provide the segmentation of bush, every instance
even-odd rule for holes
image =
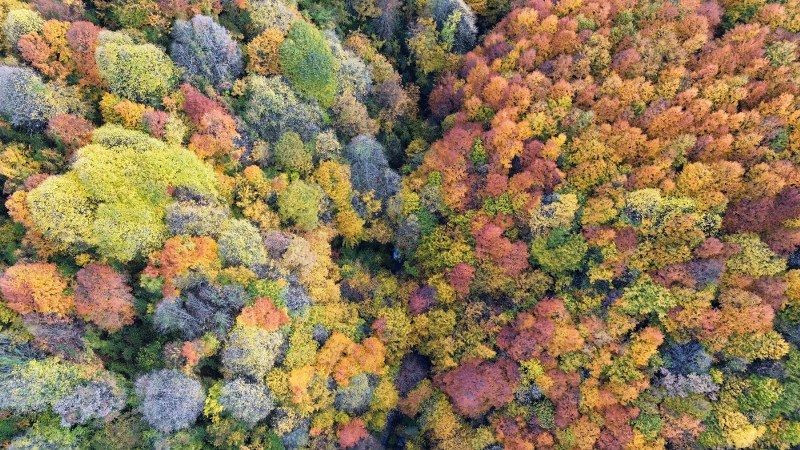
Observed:
[[[338,65],[322,33],[307,21],[297,21],[290,29],[280,49],[280,60],[283,73],[290,81],[295,89],[304,97],[316,100],[324,107],[332,106],[338,87],[336,76]]]
[[[248,382],[240,378],[224,383],[222,387],[219,400],[225,411],[233,417],[246,423],[252,426],[264,419],[271,413],[274,408],[274,400],[271,393],[267,387],[261,384]]]
[[[137,394],[141,399],[140,409],[144,419],[151,427],[164,433],[169,433],[192,426],[202,411],[205,397],[204,391],[200,382],[176,370],[164,369],[144,375],[139,378],[135,385]]]
[[[132,101],[154,105],[159,105],[163,97],[171,92],[177,81],[177,72],[172,62],[162,50],[151,44],[136,44],[126,35],[119,33],[102,32],[96,54],[96,60],[99,72],[108,85],[112,92]]]
[[[242,54],[236,41],[231,38],[227,29],[214,22],[212,18],[201,15],[197,15],[189,21],[177,20],[173,28],[173,41],[170,47],[170,55],[177,64],[185,69],[184,76],[189,80],[204,79],[219,89],[229,89],[234,81],[240,76],[243,70]]]
[[[278,195],[278,208],[280,217],[284,222],[295,225],[302,230],[310,230],[318,226],[323,192],[317,185],[309,184],[301,180],[295,180],[282,192]]]

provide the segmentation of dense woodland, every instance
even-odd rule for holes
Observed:
[[[45,0],[0,0],[0,413],[0,449],[446,449],[450,450],[798,448],[800,439],[800,0]]]

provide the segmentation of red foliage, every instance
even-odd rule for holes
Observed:
[[[98,36],[101,29],[92,23],[85,21],[73,22],[66,34],[67,41],[69,46],[73,52],[73,56],[77,71],[81,76],[81,84],[96,86],[101,86],[103,82],[98,70],[95,58],[95,52],[98,42]]]
[[[350,448],[355,446],[363,439],[367,438],[369,435],[363,420],[358,418],[355,418],[340,428],[338,432],[339,444],[341,448]]]
[[[488,223],[481,228],[475,236],[476,242],[476,254],[479,259],[490,260],[499,266],[510,276],[516,276],[520,274],[529,267],[527,247],[523,241],[512,242],[507,238],[503,236],[503,229],[492,223]]]
[[[98,264],[90,264],[83,268],[76,274],[75,301],[76,312],[85,319],[95,324],[102,329],[112,333],[133,322],[135,315],[133,304],[133,297],[124,277],[109,266]]]
[[[75,21],[81,19],[84,14],[84,7],[83,2],[73,2],[54,0],[33,0],[33,4],[38,12],[46,19],[57,19],[67,21]]]
[[[430,286],[426,285],[420,287],[413,292],[410,296],[408,304],[410,313],[413,315],[417,315],[422,314],[430,309],[434,304],[436,300],[436,290]]]
[[[166,112],[159,110],[147,110],[143,116],[143,121],[151,135],[160,139],[164,138],[166,129],[165,129],[169,116]]]
[[[442,119],[451,113],[456,111],[460,108],[463,101],[464,93],[462,88],[458,87],[457,82],[457,78],[451,74],[446,74],[440,81],[432,91],[429,97],[429,106],[434,117],[438,119]]]
[[[476,419],[493,407],[500,408],[514,399],[514,391],[519,380],[519,374],[517,366],[513,361],[507,358],[502,358],[493,362],[471,359],[463,363],[457,368],[436,377],[435,381],[451,399],[456,410],[462,415]]]
[[[81,117],[69,114],[60,114],[51,118],[48,124],[47,133],[49,137],[60,142],[71,151],[90,143],[94,127],[92,123]]]
[[[67,71],[61,62],[50,60],[53,56],[53,51],[50,46],[43,37],[35,33],[30,33],[22,36],[15,46],[19,49],[22,58],[46,76],[53,77],[60,73]]]
[[[447,275],[449,282],[458,294],[465,297],[470,291],[470,285],[475,275],[475,269],[467,263],[460,263],[450,270]]]
[[[723,225],[729,233],[744,232],[752,232],[761,234],[774,250],[786,252],[793,250],[796,243],[793,235],[784,232],[782,224],[786,220],[800,216],[800,188],[788,187],[773,197],[764,197],[753,200],[746,199],[729,206],[724,217]],[[788,240],[788,243],[782,242]]]
[[[565,330],[571,328],[570,317],[561,299],[548,298],[541,300],[533,309],[519,313],[513,324],[504,327],[500,332],[497,339],[498,346],[509,354],[513,359],[520,361],[542,356],[546,353],[555,333],[557,326]]]
[[[221,110],[211,110],[203,115],[197,125],[197,132],[190,137],[189,148],[202,157],[209,157],[227,154],[235,150],[234,140],[239,137],[234,119],[228,114]]]
[[[183,109],[194,125],[198,125],[205,114],[214,111],[224,111],[223,107],[218,103],[204,95],[197,89],[190,84],[184,83],[180,87],[184,97]]]

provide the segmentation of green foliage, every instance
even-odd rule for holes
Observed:
[[[762,417],[768,411],[778,402],[781,397],[783,388],[779,382],[773,378],[761,377],[752,377],[748,380],[747,387],[738,398],[739,405],[742,411],[752,414],[757,414]]]
[[[306,98],[317,100],[322,106],[327,107],[332,105],[337,91],[338,85],[336,78],[338,63],[335,59],[325,38],[319,30],[308,22],[300,20],[295,22],[290,29],[280,49],[280,59],[282,70],[297,91]]]
[[[235,219],[229,221],[224,225],[218,241],[220,256],[224,263],[231,266],[240,265],[251,267],[252,266],[265,263],[268,258],[257,229],[248,220]]]
[[[296,132],[290,131],[283,134],[274,147],[274,155],[276,163],[281,169],[289,171],[296,171],[303,174],[307,173],[313,168],[312,155],[310,149],[303,142],[299,135]]]
[[[231,332],[228,342],[222,354],[222,363],[226,372],[233,376],[247,376],[257,380],[263,380],[268,371],[272,368],[279,354],[281,344],[285,341],[282,332],[270,332],[260,328],[246,326],[238,327]]]
[[[10,371],[0,375],[0,387],[4,393],[0,400],[0,409],[10,410],[18,414],[23,414],[43,412],[54,405],[57,401],[69,394],[80,382],[89,378],[86,368],[78,365],[60,361],[55,358],[40,360],[30,360],[23,364],[16,366]]]
[[[101,41],[96,54],[97,67],[112,92],[133,101],[159,105],[163,97],[171,92],[177,81],[177,71],[172,62],[163,50],[151,44],[135,44],[131,38],[121,33],[113,33],[113,35],[105,34],[101,36]]]
[[[12,441],[9,448],[18,449],[42,449],[47,448],[70,449],[76,449],[82,448],[86,430],[78,428],[74,430],[67,428],[61,426],[57,417],[52,414],[43,414],[36,421],[23,435],[19,436]]]
[[[786,269],[786,261],[774,253],[757,235],[751,234],[740,234],[729,236],[726,241],[739,246],[739,251],[728,260],[728,268],[733,271],[757,277],[764,276],[774,276]]]
[[[659,318],[664,317],[669,310],[677,305],[677,299],[668,290],[652,281],[648,276],[644,275],[637,280],[634,284],[625,289],[619,303],[622,310],[626,313],[632,315],[645,315],[654,314]]]
[[[22,36],[28,33],[40,32],[44,24],[44,20],[40,14],[36,11],[31,9],[11,9],[8,13],[2,26],[3,34],[8,48],[16,48],[16,44]]]
[[[319,223],[319,217],[323,195],[322,191],[317,185],[307,183],[301,180],[295,180],[282,192],[278,195],[278,211],[281,218],[285,223],[292,224],[303,230],[310,230],[317,227]]]
[[[580,234],[571,234],[568,229],[562,228],[556,228],[547,235],[536,238],[531,244],[531,255],[533,260],[538,264],[547,272],[553,274],[560,274],[577,270],[582,266],[583,260],[588,250],[588,245]]]
[[[50,177],[27,195],[33,221],[45,236],[66,248],[77,250],[87,247],[96,247],[101,255],[124,262],[143,256],[156,249],[166,237],[166,227],[164,223],[165,206],[170,202],[169,189],[181,186],[212,197],[217,196],[216,179],[212,170],[193,153],[183,148],[169,147],[160,143],[149,147],[147,138],[139,132],[116,130],[121,138],[140,139],[131,147],[121,143],[113,148],[94,143],[79,150],[78,157],[71,170],[64,175]]]

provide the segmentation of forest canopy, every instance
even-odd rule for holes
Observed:
[[[257,449],[569,449],[798,448],[800,438],[800,0],[158,0],[0,0],[0,447],[12,449],[248,448]]]

